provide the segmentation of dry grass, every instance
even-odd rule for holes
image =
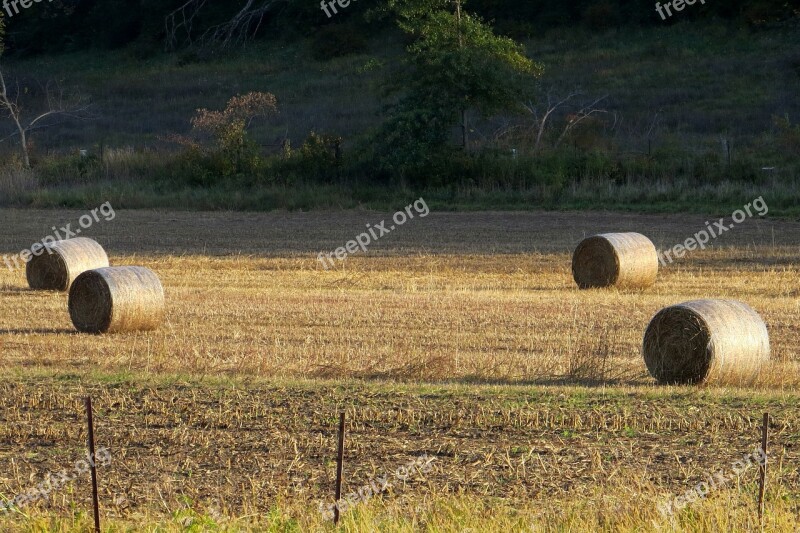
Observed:
[[[658,518],[657,503],[683,493],[711,472],[730,471],[733,462],[752,450],[757,437],[761,408],[773,413],[769,502],[770,515],[786,522],[796,510],[800,487],[798,433],[798,398],[774,393],[757,396],[721,390],[691,391],[675,387],[604,390],[567,387],[427,386],[382,386],[319,382],[206,381],[201,383],[168,380],[24,375],[2,380],[0,390],[6,406],[0,431],[4,463],[0,491],[7,497],[38,484],[46,473],[70,468],[81,455],[85,438],[81,397],[91,393],[95,402],[98,445],[110,448],[112,464],[99,470],[106,520],[141,521],[144,514],[167,522],[171,515],[262,517],[279,510],[315,531],[322,521],[317,504],[330,500],[335,471],[336,413],[342,408],[348,413],[345,493],[424,454],[435,458],[428,474],[416,472],[405,482],[398,482],[375,503],[385,502],[391,516],[424,523],[424,507],[447,507],[461,496],[478,503],[480,521],[516,519],[510,509],[521,509],[518,518],[540,523],[603,523],[610,532],[616,523],[629,530]],[[751,468],[710,498],[711,518],[699,512],[704,521],[724,517],[714,505],[736,502],[739,524],[751,519],[756,468]],[[90,510],[88,480],[83,477],[27,511],[32,515],[68,516],[72,508]],[[458,531],[454,524],[471,518],[433,514],[431,522],[456,520],[443,530]],[[688,508],[688,518],[696,517],[699,505]],[[380,520],[380,513],[351,520]]]
[[[543,215],[445,215],[413,221],[381,240],[365,255],[352,255],[340,270],[324,271],[316,259],[317,251],[332,250],[352,238],[365,222],[381,219],[374,213],[349,214],[336,232],[336,215],[266,215],[156,214],[122,213],[114,221],[97,224],[94,236],[105,246],[115,264],[142,264],[160,275],[167,294],[167,322],[158,332],[117,337],[87,337],[73,334],[63,295],[26,292],[23,272],[0,271],[3,364],[7,369],[22,365],[79,370],[252,374],[260,376],[526,382],[554,382],[581,376],[633,384],[651,382],[640,353],[643,333],[650,319],[660,308],[683,301],[709,297],[742,300],[763,316],[769,328],[775,366],[758,382],[769,387],[790,387],[800,383],[797,316],[800,290],[796,245],[771,245],[772,237],[797,238],[796,223],[775,223],[756,240],[752,230],[763,223],[751,221],[718,240],[718,245],[745,244],[737,247],[701,252],[662,269],[657,284],[649,291],[579,291],[572,280],[569,255],[580,232],[541,227],[535,239],[525,233],[528,225],[535,227]],[[661,241],[670,246],[699,227],[676,218]],[[555,215],[575,227],[604,225],[602,215]],[[11,228],[45,215],[55,223],[76,218],[71,213],[37,212],[33,218],[12,221]],[[209,255],[182,255],[183,243],[192,240]],[[504,254],[477,253],[473,234]],[[596,351],[605,371],[593,377],[586,369]],[[254,255],[231,255],[254,245]],[[277,257],[265,257],[258,252],[272,248]],[[34,242],[35,231],[20,231]],[[634,216],[618,225],[637,223]],[[8,251],[25,245],[22,239]],[[131,254],[138,245],[145,253]]]
[[[14,198],[23,192],[35,189],[38,185],[38,181],[32,171],[23,169],[20,165],[13,163],[9,165],[3,165],[0,169],[0,199],[7,198]],[[11,156],[12,161],[19,158]]]
[[[336,410],[349,412],[347,484],[351,489],[424,453],[437,457],[435,469],[347,516],[347,530],[455,531],[497,523],[496,529],[573,529],[618,531],[649,530],[661,497],[680,494],[710,471],[727,467],[755,443],[761,410],[772,412],[775,466],[771,473],[770,514],[774,531],[796,531],[800,437],[796,388],[800,381],[797,252],[800,236],[798,223],[749,221],[717,241],[718,249],[693,254],[661,270],[656,286],[644,291],[578,290],[570,273],[570,252],[587,233],[648,227],[657,247],[671,246],[703,227],[705,218],[590,214],[437,214],[408,223],[334,271],[323,271],[316,254],[341,246],[382,214],[282,214],[118,212],[116,220],[97,224],[90,230],[117,264],[142,264],[159,274],[167,295],[166,323],[159,331],[108,336],[79,335],[71,327],[65,294],[27,291],[23,272],[0,271],[0,343],[4,410],[0,433],[0,456],[10,466],[0,472],[0,488],[9,496],[78,459],[83,441],[79,398],[90,391],[97,406],[100,443],[111,447],[115,463],[101,476],[108,518],[136,530],[191,519],[198,523],[219,512],[232,519],[230,530],[314,530],[322,526],[316,503],[330,493]],[[708,296],[746,301],[766,320],[771,336],[773,366],[752,389],[656,387],[640,355],[642,334],[654,312],[668,305]],[[686,531],[750,530],[753,471],[734,485],[681,515]],[[0,250],[18,250],[49,233],[50,226],[75,220],[81,212],[1,211]],[[89,509],[84,486],[60,492],[28,519],[8,518],[18,527],[68,531],[83,519],[59,525],[49,519],[70,516],[72,508]],[[422,387],[401,382],[452,382]]]

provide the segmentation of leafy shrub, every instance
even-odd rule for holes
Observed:
[[[452,120],[442,110],[404,109],[398,111],[385,124],[380,127],[370,140],[369,147],[364,149],[364,159],[383,176],[391,176],[416,182],[431,183],[442,180],[436,177],[441,168],[443,162],[456,151],[446,144],[448,133],[448,124]]]
[[[207,161],[214,172],[223,178],[246,174],[257,173],[261,164],[258,147],[247,135],[248,127],[255,118],[268,116],[277,113],[277,101],[274,95],[268,93],[252,92],[245,95],[232,97],[223,111],[210,111],[206,109],[199,109],[191,122],[195,132],[212,136],[214,144],[211,150],[207,152]]]
[[[199,150],[191,148],[178,155],[171,169],[169,169],[171,181],[192,186],[207,187],[214,186],[225,174],[230,175],[230,169],[222,168],[219,158],[210,155]]]
[[[321,183],[333,183],[342,177],[344,162],[341,148],[342,138],[338,136],[329,134],[319,134],[313,131],[298,150],[287,149],[281,157],[274,157],[269,160],[263,175],[267,177],[268,181],[286,183],[306,182]]]
[[[39,183],[43,185],[60,185],[81,183],[85,183],[89,181],[95,181],[99,176],[99,171],[102,167],[100,159],[94,155],[83,156],[79,155],[71,155],[66,157],[54,158],[48,158],[42,161],[38,169],[38,175]]]

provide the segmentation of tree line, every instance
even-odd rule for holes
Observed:
[[[366,11],[380,11],[391,4],[391,0],[373,0],[330,19],[326,17],[315,0],[235,0],[228,2],[209,0],[55,0],[35,4],[32,9],[6,19],[6,53],[21,55],[49,54],[94,48],[111,49],[135,45],[140,47],[143,53],[154,53],[201,45],[232,45],[248,39],[303,38],[328,25],[339,25],[361,21]],[[523,38],[549,28],[579,25],[599,31],[614,27],[649,26],[666,23],[656,14],[653,2],[636,0],[470,0],[465,3],[470,13],[491,22],[498,31],[515,38]],[[710,2],[682,14],[680,20],[718,18],[752,26],[768,25],[798,15],[800,10],[789,0],[726,0],[722,2]],[[365,38],[383,31],[388,21],[358,26]]]

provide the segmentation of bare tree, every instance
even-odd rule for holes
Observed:
[[[165,18],[166,40],[166,51],[171,51],[183,45],[206,47],[213,46],[224,48],[235,45],[242,45],[253,38],[257,33],[268,13],[276,10],[286,5],[289,0],[245,0],[241,9],[229,20],[221,24],[213,26],[207,29],[197,38],[193,37],[193,28],[195,20],[202,10],[207,4],[209,0],[189,0]],[[178,34],[186,34],[182,41]]]
[[[530,100],[522,105],[532,117],[532,124],[522,127],[535,132],[534,151],[538,151],[541,147],[543,136],[557,111],[565,106],[571,101],[579,97],[582,93],[578,91],[574,91],[564,96],[554,96],[553,91],[549,90],[546,94],[546,101],[539,105]],[[606,110],[597,108],[597,105],[608,97],[607,95],[596,99],[584,105],[574,112],[567,114],[564,128],[552,147],[557,148],[570,133],[580,124],[595,114],[607,113]]]
[[[537,130],[536,137],[534,144],[534,150],[538,151],[540,147],[542,138],[549,119],[553,113],[570,100],[579,94],[578,92],[572,92],[562,99],[555,101],[551,91],[548,91],[546,96],[547,100],[546,104],[540,115],[539,107],[530,100],[523,105],[533,118],[534,122],[534,126]]]
[[[564,129],[555,143],[554,148],[557,148],[569,133],[582,122],[589,118],[593,115],[607,112],[607,110],[595,108],[599,103],[607,98],[607,95],[597,99],[583,107],[575,113],[570,115],[569,116]]]
[[[189,0],[165,17],[166,41],[165,45],[168,52],[174,50],[179,46],[178,37],[178,32],[184,32],[186,35],[185,43],[189,45],[193,44],[192,37],[194,21],[208,0]]]
[[[20,89],[17,82],[14,95],[9,94],[4,74],[0,67],[0,109],[4,109],[15,126],[16,132],[7,138],[19,135],[21,153],[25,168],[30,168],[29,140],[31,131],[52,126],[52,123],[48,124],[46,119],[61,116],[76,118],[84,118],[81,114],[86,112],[89,106],[83,103],[80,99],[76,102],[69,102],[65,100],[63,91],[59,88],[55,91],[49,82],[44,88],[47,106],[45,111],[28,122],[23,119],[23,110],[19,102]]]

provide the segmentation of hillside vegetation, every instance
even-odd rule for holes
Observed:
[[[32,170],[20,169],[12,125],[5,121],[7,139],[0,146],[10,162],[0,172],[0,202],[7,205],[73,206],[113,199],[119,207],[180,206],[211,209],[334,208],[356,207],[391,208],[409,197],[423,195],[454,208],[600,208],[666,210],[703,209],[768,194],[772,214],[795,214],[800,143],[800,30],[790,8],[767,3],[700,7],[675,21],[662,22],[655,13],[613,2],[531,7],[473,1],[465,7],[490,19],[495,31],[518,39],[543,73],[522,92],[514,112],[468,113],[469,145],[460,149],[460,127],[453,123],[448,146],[437,150],[420,166],[404,161],[388,166],[379,151],[381,126],[391,119],[397,96],[386,96],[387,84],[406,68],[408,39],[380,9],[356,3],[329,22],[321,12],[288,6],[266,15],[264,26],[245,47],[190,46],[186,36],[165,52],[164,11],[172,5],[144,6],[130,28],[111,41],[69,25],[101,16],[102,9],[89,3],[47,24],[23,18],[8,20],[6,71],[21,82],[21,102],[32,111],[42,104],[48,81],[92,106],[78,119],[65,119],[32,133]],[[249,152],[232,156],[206,144],[198,151],[187,147],[197,109],[223,110],[230,98],[251,92],[269,93],[277,98],[277,114],[255,119],[245,135]],[[196,29],[228,19],[224,9],[205,12]],[[571,96],[549,116],[539,139],[540,121],[551,106]],[[46,30],[48,38],[33,39]]]

